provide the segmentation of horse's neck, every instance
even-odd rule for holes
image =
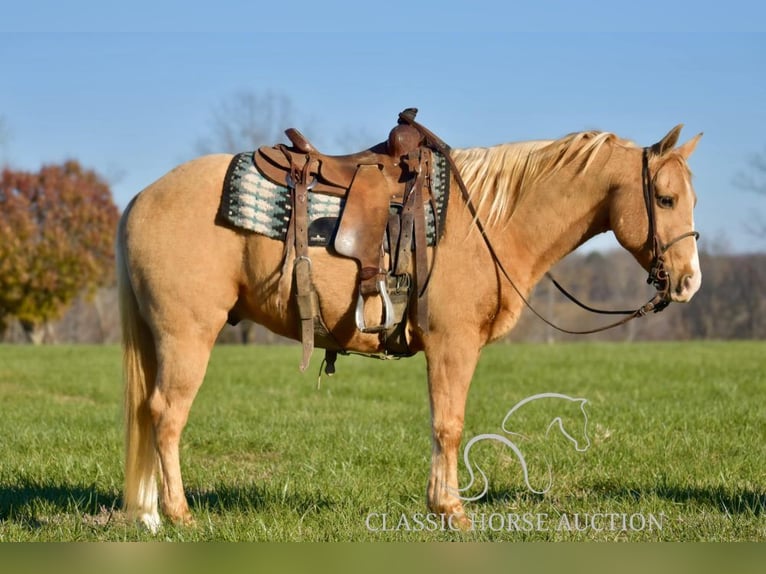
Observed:
[[[554,176],[542,180],[525,193],[512,217],[506,236],[507,261],[513,261],[514,270],[526,289],[530,290],[541,276],[557,262],[590,238],[609,229],[608,196],[612,175],[605,160],[597,160],[584,174],[571,167],[564,168]]]

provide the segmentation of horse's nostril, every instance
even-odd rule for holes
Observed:
[[[676,290],[678,294],[683,293],[691,289],[692,285],[692,274],[687,274],[682,277],[677,286]]]

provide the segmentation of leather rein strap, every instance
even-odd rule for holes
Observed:
[[[470,194],[450,153],[450,147],[432,132],[407,115],[400,114],[400,119],[418,129],[428,144],[441,153],[448,161],[467,207],[495,264],[517,294],[532,313],[545,323],[558,331],[569,334],[591,334],[607,330],[627,323],[635,318],[644,316],[650,312],[661,312],[670,302],[670,284],[669,277],[664,265],[664,253],[677,242],[687,237],[699,238],[698,231],[691,231],[680,235],[666,244],[662,243],[657,233],[654,183],[649,170],[649,148],[643,148],[642,157],[642,185],[648,220],[648,241],[651,245],[652,253],[652,261],[647,282],[655,286],[657,293],[644,305],[634,310],[601,310],[590,307],[579,301],[567,291],[549,273],[545,274],[566,297],[584,309],[594,313],[626,315],[623,319],[597,328],[585,330],[572,330],[560,327],[541,315],[530,303],[512,279],[499,258],[492,244],[473,204]]]

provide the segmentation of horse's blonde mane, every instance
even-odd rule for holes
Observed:
[[[623,144],[634,145],[608,132],[587,131],[570,134],[557,140],[547,140],[510,143],[484,148],[453,149],[453,157],[462,177],[474,200],[478,212],[488,208],[486,224],[491,225],[508,222],[528,190],[544,177],[552,175],[576,161],[581,162],[577,169],[581,172],[585,172],[606,142],[618,141]]]

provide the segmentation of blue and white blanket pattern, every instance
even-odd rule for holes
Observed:
[[[225,177],[219,213],[221,219],[232,226],[284,241],[286,236],[291,214],[290,193],[288,187],[278,185],[261,175],[254,163],[254,154],[250,152],[237,154],[232,160]],[[430,206],[426,206],[427,237],[429,246],[435,244],[435,234],[434,218],[438,216],[440,235],[443,230],[449,191],[449,173],[447,161],[442,155],[434,152],[434,167],[432,177],[436,214]],[[344,200],[335,196],[319,193],[310,193],[308,199],[309,222],[324,218],[338,218],[343,208]]]

